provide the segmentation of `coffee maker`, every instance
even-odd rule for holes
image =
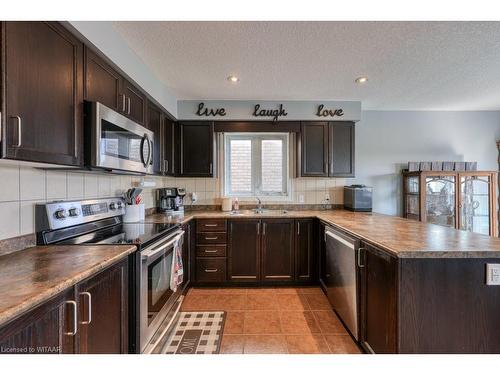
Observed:
[[[157,190],[157,209],[159,213],[163,213],[171,215],[178,214],[184,214],[184,209],[183,200],[186,193],[185,189],[181,188],[161,188]]]

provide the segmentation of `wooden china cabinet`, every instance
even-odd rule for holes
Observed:
[[[487,235],[498,236],[497,227],[496,196],[497,189],[496,184],[497,172],[491,171],[423,171],[411,172],[403,171],[403,217]]]

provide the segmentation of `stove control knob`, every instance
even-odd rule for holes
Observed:
[[[112,210],[116,210],[117,206],[116,208],[116,203],[112,202],[111,204],[110,202],[109,208]]]
[[[56,219],[65,219],[66,217],[66,211],[63,209],[58,209],[60,210],[55,211],[54,215]]]
[[[77,208],[72,208],[70,209],[69,210],[69,216],[71,217],[75,217],[79,215],[80,214],[80,210]]]
[[[122,209],[122,202],[118,202],[117,205],[118,209]]]

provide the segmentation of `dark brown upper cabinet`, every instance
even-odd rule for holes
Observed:
[[[328,132],[328,122],[310,122],[310,123],[301,123],[301,132],[298,138],[297,144],[298,150],[298,155],[300,155],[299,171],[298,172],[300,176],[309,177],[327,177],[329,172],[328,163],[328,141],[329,143]]]
[[[148,109],[146,127],[154,133],[153,146],[153,173],[159,175],[163,174],[162,155],[162,130],[163,114],[161,110],[156,106],[150,102],[148,104]]]
[[[146,124],[145,123],[146,112],[147,104],[147,100],[145,95],[141,91],[128,81],[126,79],[122,79],[121,84],[121,93],[125,98],[124,103],[125,105],[124,110],[124,114],[134,121],[142,125]]]
[[[126,79],[103,58],[89,49],[85,47],[85,100],[99,102],[117,111],[141,125],[145,125],[148,107],[146,95]]]
[[[91,101],[99,102],[110,108],[120,112],[125,111],[125,102],[124,97],[120,93],[120,88],[121,76],[108,64],[100,57],[88,48],[85,48],[85,87],[84,96],[86,100]]]
[[[333,177],[355,177],[354,161],[355,141],[355,126],[353,122],[342,122],[330,122],[329,127],[329,175]]]
[[[298,281],[314,281],[317,275],[316,268],[317,263],[316,260],[316,255],[314,243],[314,223],[313,219],[295,219],[295,279]]]
[[[174,132],[175,122],[170,119],[165,115],[163,122],[164,122],[162,140],[163,138],[163,153],[162,170],[164,175],[171,176],[175,175],[174,162]]]
[[[264,219],[262,222],[262,281],[292,281],[294,278],[294,268],[295,264],[294,253],[294,219]]]
[[[182,177],[214,177],[215,173],[215,162],[214,160],[215,150],[214,126],[213,122],[203,121],[194,121],[192,122],[182,122],[177,124],[178,136],[176,136],[176,146],[179,156],[178,175]]]
[[[228,280],[240,282],[257,282],[260,278],[260,247],[261,239],[260,234],[261,228],[261,224],[260,220],[254,219],[229,220],[228,255]]]
[[[355,145],[354,132],[354,122],[301,122],[301,131],[297,141],[297,163],[299,176],[306,177],[354,177],[354,149]]]
[[[2,151],[5,158],[77,166],[82,165],[83,157],[83,44],[57,22],[2,22],[2,43],[3,67],[2,86],[4,90],[5,114],[3,121]]]

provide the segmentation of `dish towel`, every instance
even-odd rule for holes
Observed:
[[[183,281],[183,272],[182,251],[183,239],[184,231],[176,239],[174,243],[174,247],[172,260],[171,273],[170,284],[170,288],[173,292],[177,292],[177,288]]]

